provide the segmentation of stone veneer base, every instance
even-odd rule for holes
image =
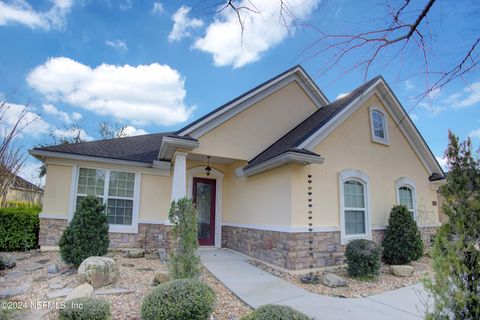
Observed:
[[[139,223],[138,228],[138,233],[109,233],[110,243],[110,248],[142,248],[146,250],[153,250],[164,249],[165,252],[174,247],[171,234],[172,226],[160,224],[149,224]],[[39,243],[40,247],[53,247],[58,246],[60,238],[67,225],[67,219],[60,219],[40,218]]]
[[[226,247],[257,259],[279,267],[291,270],[303,270],[308,268],[312,261],[308,251],[310,237],[310,233],[306,232],[298,233],[291,233],[227,226],[222,226],[222,247]],[[344,257],[345,246],[340,244],[340,231],[333,231],[331,232],[313,232],[313,267],[318,268],[341,265],[345,263],[345,255]],[[437,229],[436,227],[429,227],[425,228],[420,228],[424,242],[427,248],[431,244],[431,240]],[[375,242],[379,243],[383,240],[384,230],[372,230],[372,238]]]

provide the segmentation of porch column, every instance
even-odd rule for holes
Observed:
[[[186,174],[186,159],[187,153],[181,152],[176,152],[174,156],[174,166],[172,184],[172,190],[171,197],[172,201],[176,201],[181,198],[186,196],[187,187]]]

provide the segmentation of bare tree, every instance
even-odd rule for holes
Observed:
[[[13,183],[15,178],[25,161],[27,157],[22,148],[17,145],[17,141],[16,139],[22,131],[24,129],[31,123],[37,119],[26,117],[29,115],[27,106],[23,106],[21,110],[14,113],[11,106],[4,99],[0,103],[0,188],[0,206],[3,207],[6,205],[6,198],[10,187]],[[14,119],[12,119],[12,114],[14,114]]]
[[[126,126],[119,123],[115,123],[113,124],[107,121],[104,121],[99,123],[98,131],[102,139],[107,139],[122,138],[127,136],[126,130]]]
[[[386,15],[380,20],[378,26],[359,32],[353,30],[349,33],[327,33],[317,26],[303,23],[296,18],[294,13],[289,7],[288,0],[278,0],[279,22],[287,28],[295,26],[311,29],[318,34],[318,38],[305,48],[302,53],[304,61],[320,57],[327,57],[326,61],[318,71],[318,75],[323,75],[335,67],[348,63],[341,77],[356,69],[363,69],[365,81],[369,75],[369,71],[374,64],[381,64],[387,67],[398,58],[409,56],[419,56],[423,65],[417,73],[407,76],[421,75],[425,76],[425,89],[417,97],[417,102],[414,107],[423,99],[438,91],[454,80],[459,79],[465,80],[465,76],[471,72],[479,70],[480,57],[479,53],[480,43],[479,21],[476,16],[465,18],[472,20],[472,26],[477,28],[472,32],[459,35],[462,40],[470,42],[463,52],[448,52],[453,62],[449,65],[440,67],[435,64],[432,55],[435,51],[430,20],[442,18],[435,15],[439,12],[434,10],[442,0],[424,0],[416,1],[406,0],[398,1],[395,5],[385,4]],[[255,13],[261,14],[253,0],[241,1],[224,0],[213,3],[209,0],[199,1],[204,4],[204,9],[216,8],[217,13],[226,10],[233,10],[237,16],[242,30],[242,42],[244,28],[243,19],[244,15]],[[395,63],[392,67],[397,69],[400,75],[402,64]],[[469,2],[475,12],[475,2]],[[380,2],[367,5],[381,6]],[[371,25],[370,21],[365,21],[365,25]],[[440,52],[436,52],[437,55],[447,54]],[[458,5],[466,5],[465,1]],[[357,61],[352,64],[350,59]]]

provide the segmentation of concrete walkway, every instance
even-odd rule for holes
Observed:
[[[423,319],[425,312],[425,302],[428,296],[423,287],[419,284],[364,298],[337,298],[311,293],[270,274],[248,263],[246,257],[227,249],[209,249],[200,251],[202,263],[209,271],[243,301],[254,308],[267,304],[279,304],[291,306],[318,320],[326,319],[331,320],[341,319],[356,320],[370,320],[383,319],[394,320]]]

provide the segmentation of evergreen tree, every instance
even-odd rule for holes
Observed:
[[[432,253],[432,265],[434,273],[433,278],[426,281],[426,286],[432,294],[435,304],[433,312],[427,315],[427,319],[464,319],[469,320],[480,319],[480,181],[480,166],[472,151],[472,145],[470,139],[460,143],[458,137],[449,131],[449,145],[445,153],[448,167],[447,184],[441,187],[441,191],[446,200],[443,209],[450,220],[441,227],[437,235]]]
[[[200,259],[197,253],[198,245],[198,234],[197,215],[193,204],[191,200],[185,197],[173,202],[169,213],[169,220],[174,224],[173,230],[173,235],[176,240],[176,249],[170,253],[170,257],[169,266],[172,279],[198,278],[200,271]]]
[[[79,266],[83,260],[91,256],[101,256],[106,254],[109,244],[109,227],[105,207],[97,197],[93,196],[87,196],[84,200],[80,202],[79,207],[76,211],[70,223],[63,233],[59,243],[62,259],[67,263]]]

